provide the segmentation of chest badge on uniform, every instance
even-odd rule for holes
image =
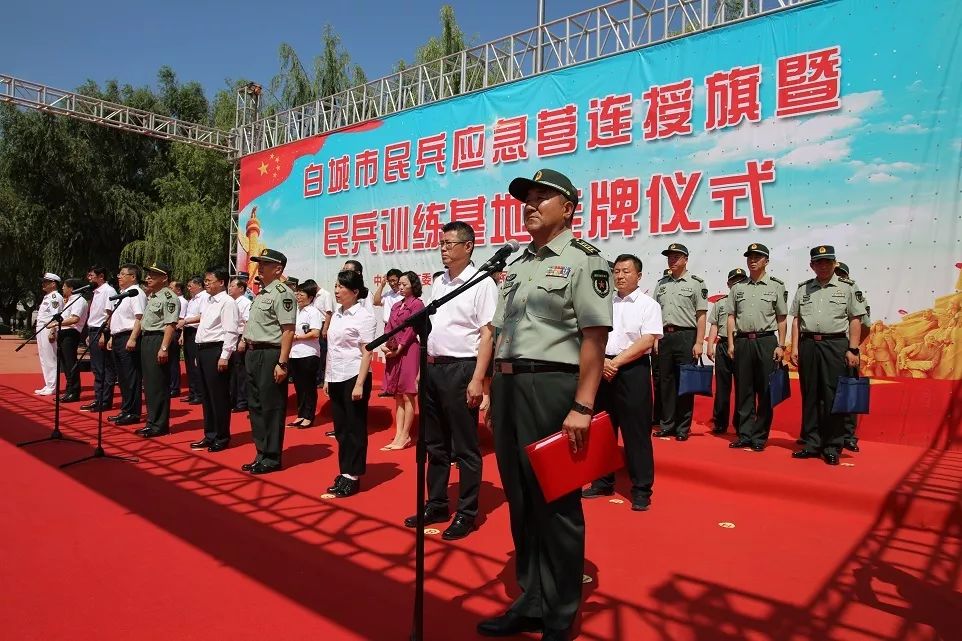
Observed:
[[[546,277],[551,277],[570,278],[571,268],[567,266],[556,265],[548,268],[546,273]]]
[[[285,310],[285,311],[289,312],[293,310],[293,303],[295,302],[290,299],[284,299],[283,302],[283,306]]]
[[[175,304],[172,302],[168,302],[166,305],[168,313],[172,313],[171,314],[175,312]]]
[[[591,275],[593,288],[596,294],[603,298],[607,296],[610,290],[609,280],[610,278],[610,273],[606,270],[594,270]]]

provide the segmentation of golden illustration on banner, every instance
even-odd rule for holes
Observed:
[[[257,208],[255,205],[252,209],[243,234],[238,228],[238,243],[246,255],[242,259],[238,255],[238,269],[248,273],[249,284],[253,287],[255,284],[255,279],[258,269],[258,263],[250,261],[248,257],[259,255],[263,249],[267,248],[266,244],[260,240],[261,230],[261,226],[260,221],[257,217]]]

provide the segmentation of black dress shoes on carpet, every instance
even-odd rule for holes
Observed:
[[[483,636],[502,637],[517,635],[521,633],[542,631],[544,626],[542,620],[537,618],[522,616],[509,610],[504,615],[480,621],[476,628],[478,633]]]
[[[856,453],[860,451],[857,441],[853,440],[846,440],[843,444],[844,449]]]
[[[464,538],[470,534],[475,528],[475,522],[474,518],[461,514],[457,514],[453,522],[442,534],[442,539],[447,540],[456,540]]]
[[[279,471],[283,468],[279,465],[270,465],[266,464],[262,461],[252,464],[249,471],[251,474],[258,475],[268,474]]]
[[[442,510],[426,509],[424,513],[424,524],[427,525],[445,522],[449,521],[451,517],[449,510]],[[405,519],[404,522],[405,527],[412,528],[417,528],[417,516],[413,515]]]
[[[170,435],[170,429],[157,429],[145,427],[134,433],[143,438],[153,438],[161,436]]]
[[[653,435],[658,438],[671,437],[676,436],[675,430],[669,430],[661,429],[654,432]]]
[[[342,476],[341,477],[343,480],[338,488],[333,491],[334,495],[339,498],[345,498],[358,493],[360,489],[360,479],[352,479]]]
[[[615,491],[611,488],[605,488],[592,486],[582,491],[582,497],[588,499],[612,496]]]
[[[796,459],[801,459],[818,458],[821,456],[818,452],[812,450],[802,449],[803,450],[794,451],[791,456]]]
[[[826,464],[835,466],[840,464],[840,458],[838,454],[834,453],[823,453],[822,458]]]
[[[737,439],[729,444],[729,447],[734,449],[751,447],[751,442],[747,440],[741,439]]]
[[[120,415],[117,419],[113,421],[117,426],[132,425],[137,424],[141,422],[140,416],[131,414],[127,414],[123,415]]]
[[[209,445],[207,449],[209,453],[210,452],[214,453],[222,451],[228,449],[229,445],[229,442],[218,443],[214,442]]]
[[[213,445],[213,442],[206,438],[204,438],[198,441],[190,443],[190,448],[195,450],[206,449],[212,445]]]
[[[245,472],[250,472],[253,468],[253,467],[259,463],[256,460],[249,463],[246,463],[242,465],[240,469]]]

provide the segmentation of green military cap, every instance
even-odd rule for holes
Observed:
[[[750,254],[755,253],[765,256],[766,258],[770,257],[770,252],[768,247],[762,244],[758,243],[753,243],[748,246],[743,256],[748,257]]]
[[[525,201],[530,188],[537,186],[543,186],[556,190],[574,204],[578,204],[578,192],[568,177],[561,173],[554,170],[545,168],[537,171],[531,179],[520,177],[513,179],[509,186],[509,192],[518,200]]]
[[[297,287],[299,283],[299,279],[294,277],[288,277],[284,283],[292,288],[296,288]]]
[[[172,274],[172,268],[169,264],[161,262],[152,262],[150,266],[145,266],[144,269],[147,272],[153,272],[162,274],[170,278]]]
[[[287,257],[282,253],[276,250],[264,248],[259,255],[250,257],[250,260],[256,262],[269,262],[278,263],[285,267],[287,263]]]
[[[684,254],[686,257],[689,256],[689,250],[685,245],[676,243],[672,243],[667,249],[661,252],[662,255],[667,256],[671,252],[678,252]]]
[[[849,276],[850,272],[849,268],[846,263],[842,262],[838,262],[835,268],[835,272],[846,277]]]
[[[835,260],[836,258],[835,250],[833,246],[825,245],[814,247],[810,250],[811,261],[814,262],[820,260]]]
[[[735,268],[728,273],[727,281],[740,280],[746,277],[746,273],[744,269],[740,268]]]

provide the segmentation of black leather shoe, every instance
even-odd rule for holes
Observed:
[[[282,469],[280,465],[269,465],[262,462],[256,462],[249,470],[251,474],[258,475],[267,474],[279,471]]]
[[[247,412],[249,408],[245,407],[236,407],[232,408],[231,412],[236,413]]]
[[[592,486],[582,491],[582,497],[587,499],[598,498],[608,496],[612,496],[615,491],[611,488],[605,488]]]
[[[857,441],[851,440],[846,440],[843,444],[844,449],[852,452],[856,452],[856,453],[860,451]]]
[[[141,420],[140,416],[129,414],[114,421],[115,425],[119,426],[128,425],[139,424]]]
[[[689,434],[679,434],[675,436],[675,440],[681,442],[687,441],[689,438]]]
[[[753,443],[750,447],[751,450],[756,452],[760,452],[764,451],[765,447],[766,447],[765,444]]]
[[[169,435],[171,430],[167,429],[161,429],[157,430],[153,429],[147,429],[143,431],[142,437],[147,438],[154,438],[162,436]]]
[[[200,405],[202,404],[202,400],[198,399],[195,399],[188,402],[188,405]]]
[[[633,499],[631,507],[632,511],[648,511],[650,508],[650,499]]]
[[[839,455],[835,453],[824,453],[823,458],[824,462],[829,465],[839,465],[840,462]]]
[[[447,540],[456,540],[461,539],[467,536],[475,529],[475,519],[462,514],[457,514],[452,523],[442,534],[442,539]]]
[[[249,463],[246,463],[241,466],[241,471],[250,472],[254,467],[254,466],[258,464],[258,460],[257,462],[256,460]]]
[[[543,633],[542,637],[542,641],[569,641],[572,637],[570,628],[558,629],[546,628]]]
[[[127,416],[128,415],[124,413],[120,413],[120,414],[109,416],[108,415],[107,420],[111,422],[115,422],[118,420]]]
[[[331,486],[327,488],[327,493],[334,493],[340,488],[344,481],[349,480],[342,475],[338,474],[335,478]]]
[[[79,395],[71,394],[65,394],[60,397],[60,403],[68,403],[79,402]]]
[[[204,449],[210,447],[214,443],[205,437],[198,441],[190,443],[190,448],[196,450]]]
[[[219,452],[225,450],[229,447],[229,440],[228,442],[218,443],[215,442],[210,444],[208,447],[208,452]]]
[[[97,402],[90,402],[79,407],[79,410],[84,411],[98,411],[98,406]]]
[[[425,509],[424,516],[424,524],[427,525],[445,522],[449,521],[451,517],[450,512],[446,509]],[[417,516],[415,515],[406,518],[404,521],[404,526],[410,528],[417,528]]]
[[[478,623],[476,629],[478,633],[484,636],[494,636],[499,637],[516,635],[525,632],[537,632],[543,629],[542,619],[523,616],[511,611],[500,616],[484,620]]]
[[[653,435],[658,438],[669,437],[676,435],[675,431],[671,430],[660,429],[654,432]]]
[[[345,498],[358,493],[360,489],[360,479],[351,479],[341,476],[344,480],[338,489],[333,492],[334,495],[339,498]]]
[[[151,428],[147,427],[145,427],[134,431],[134,434],[138,436],[144,437],[145,436],[147,432],[149,432]]]
[[[802,459],[817,458],[821,455],[817,452],[812,450],[802,449],[803,450],[794,451],[791,456],[796,459]]]
[[[729,447],[734,449],[750,447],[752,442],[742,439],[737,439],[729,444]]]

